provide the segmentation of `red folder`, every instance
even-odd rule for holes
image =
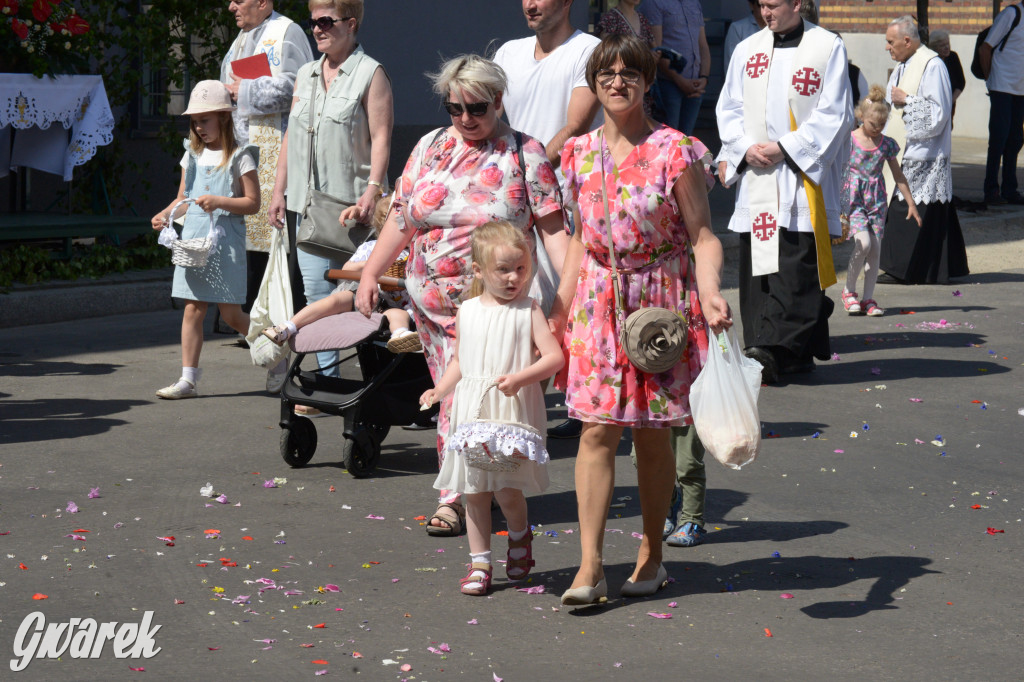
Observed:
[[[264,76],[272,76],[268,58],[266,53],[260,53],[249,57],[233,61],[229,64],[235,76],[241,79],[254,79]]]

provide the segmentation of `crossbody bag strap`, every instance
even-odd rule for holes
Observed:
[[[315,149],[314,140],[314,129],[313,125],[314,115],[315,101],[317,90],[318,82],[322,75],[319,75],[313,79],[311,92],[307,130],[308,136],[308,156],[307,181],[308,185],[306,195],[306,202],[307,208],[311,201],[311,194],[310,190],[314,189],[315,185],[313,178]]]
[[[527,173],[523,147],[523,133],[519,131],[514,131],[514,136],[516,143],[516,152],[524,186],[524,196],[531,214],[531,223],[536,223],[529,197],[529,185],[527,179]]]
[[[620,329],[624,326],[624,319],[625,305],[621,294],[618,271],[612,234],[611,216],[606,186],[604,154],[605,148],[605,141],[602,130],[597,133],[601,141],[601,147],[599,151],[601,159],[601,180],[602,198],[605,218],[606,236],[608,241],[609,257],[612,273],[614,297],[617,301],[618,310],[616,312]]]

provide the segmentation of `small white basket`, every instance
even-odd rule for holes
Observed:
[[[209,229],[206,237],[183,240],[179,239],[174,241],[172,247],[172,264],[183,267],[202,267],[206,265],[210,254],[215,246],[216,241],[213,236],[214,228],[214,218],[212,213],[208,213],[209,221]],[[179,206],[184,203],[194,203],[193,199],[186,198],[176,203],[172,208],[169,214],[172,220]]]

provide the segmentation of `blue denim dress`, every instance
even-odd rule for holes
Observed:
[[[211,303],[244,304],[247,286],[245,240],[246,230],[243,216],[218,209],[213,212],[214,220],[225,231],[204,267],[193,268],[175,267],[172,289],[172,297]],[[258,147],[250,145],[236,149],[231,161],[222,167],[198,165],[198,156],[191,150],[187,138],[183,143],[189,156],[186,171],[185,196],[193,199],[208,194],[233,197],[232,187],[241,183],[237,165],[241,154],[249,154],[258,161]],[[209,215],[195,204],[188,204],[181,239],[203,238],[209,233]]]

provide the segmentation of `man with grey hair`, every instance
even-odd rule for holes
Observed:
[[[259,147],[258,177],[262,202],[259,212],[246,218],[247,290],[245,310],[251,308],[267,265],[273,228],[268,216],[282,136],[286,128],[298,68],[314,58],[303,28],[274,10],[273,0],[232,0],[228,6],[241,30],[221,62],[220,81],[226,85],[237,108],[233,114],[236,138],[239,144],[251,143]],[[235,73],[231,63],[261,54],[266,55],[269,74],[256,77]],[[301,307],[301,278],[293,274],[293,300]],[[289,235],[290,252],[295,253],[294,235]]]
[[[909,15],[892,21],[886,32],[886,49],[897,64],[888,81],[886,99],[892,106],[884,133],[899,143],[901,151],[898,157],[922,219],[922,226],[907,217],[907,204],[898,189],[893,195],[894,184],[890,173],[886,172],[887,192],[892,197],[886,219],[885,234],[881,248],[880,267],[884,272],[877,281],[884,283],[946,283],[950,278],[968,275],[965,245],[952,197],[952,184],[950,167],[952,94],[948,73],[937,53],[922,45],[916,21]]]

